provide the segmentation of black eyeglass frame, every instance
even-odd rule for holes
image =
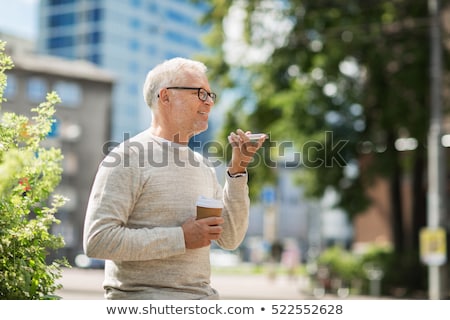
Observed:
[[[204,102],[206,101],[208,96],[212,99],[213,102],[215,102],[217,97],[216,93],[212,92],[208,92],[206,89],[199,87],[191,87],[179,86],[175,86],[173,87],[166,87],[165,89],[187,90],[197,90],[197,94],[199,99]],[[203,96],[206,98],[202,99],[201,94],[202,91],[206,93],[207,94]],[[158,97],[159,99],[159,94]]]

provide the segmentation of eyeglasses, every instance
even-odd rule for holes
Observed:
[[[197,94],[199,99],[204,102],[207,100],[208,96],[212,99],[213,102],[217,101],[216,100],[217,95],[213,92],[209,92],[205,89],[204,88],[190,87],[167,87],[166,89],[186,90],[197,90]]]

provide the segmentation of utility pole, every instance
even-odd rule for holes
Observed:
[[[441,145],[442,129],[442,54],[440,12],[440,0],[428,0],[430,27],[430,100],[431,105],[429,134],[428,141],[428,188],[427,211],[427,226],[429,231],[434,232],[446,226],[445,222],[444,197],[444,178],[445,178],[443,145]],[[428,268],[429,294],[429,299],[433,300],[442,299],[444,292],[446,289],[444,284],[445,280],[443,264],[447,261],[441,261],[438,263],[431,263]]]

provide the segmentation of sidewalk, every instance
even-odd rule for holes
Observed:
[[[291,280],[284,276],[280,276],[271,280],[265,275],[222,275],[213,273],[212,278],[212,286],[219,291],[222,300],[305,300],[318,299],[314,297],[303,293],[300,291],[301,285],[298,280]],[[70,269],[63,269],[63,276],[59,281],[63,286],[63,288],[55,293],[63,299],[72,300],[104,300],[102,284],[104,275],[103,270],[95,269],[84,269],[72,268]],[[348,299],[379,299],[379,297],[355,296],[349,296]],[[333,295],[326,295],[320,299],[328,299],[335,300],[340,298]]]

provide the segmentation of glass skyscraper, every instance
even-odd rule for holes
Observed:
[[[116,80],[112,98],[111,140],[119,143],[125,138],[149,127],[151,119],[150,111],[142,98],[142,86],[147,72],[159,62],[176,56],[189,57],[204,50],[200,39],[208,30],[206,26],[201,26],[198,21],[208,7],[201,3],[195,4],[187,0],[41,0],[39,11],[40,33],[38,39],[38,52],[73,59],[81,59],[88,60],[114,73]]]

